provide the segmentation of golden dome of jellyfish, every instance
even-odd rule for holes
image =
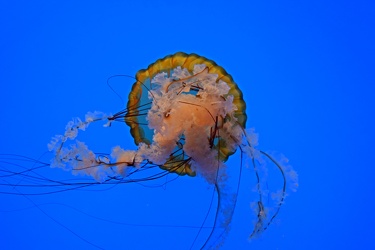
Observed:
[[[55,154],[50,167],[58,167],[70,171],[74,174],[81,174],[90,176],[100,183],[126,183],[152,181],[172,174],[192,178],[202,178],[215,187],[218,199],[215,218],[210,234],[200,248],[207,249],[219,247],[223,242],[228,232],[236,204],[239,186],[229,189],[226,180],[227,168],[238,167],[241,174],[244,160],[254,167],[248,171],[254,171],[257,180],[256,187],[259,197],[254,208],[257,220],[248,237],[254,237],[266,229],[277,215],[286,195],[287,184],[297,186],[297,175],[291,168],[276,161],[270,154],[257,149],[257,136],[252,129],[246,129],[246,105],[241,91],[231,76],[220,66],[213,61],[198,55],[179,52],[158,60],[144,69],[138,71],[125,109],[113,115],[95,111],[87,113],[84,120],[77,118],[67,123],[64,135],[56,135],[48,145],[49,150]],[[94,154],[84,142],[76,140],[79,130],[85,131],[91,123],[104,121],[107,128],[114,122],[125,122],[130,128],[130,132],[137,146],[137,150],[127,150],[115,145],[109,155]],[[280,188],[272,214],[265,207],[264,197],[266,188],[261,184],[259,167],[265,159],[271,162],[280,170],[283,184]],[[240,152],[241,166],[226,166],[226,160],[237,151]],[[150,168],[159,168],[158,173],[153,172],[150,176],[145,175]]]

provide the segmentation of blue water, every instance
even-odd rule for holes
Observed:
[[[299,175],[299,189],[288,196],[275,222],[257,239],[247,241],[255,219],[249,207],[256,196],[253,189],[256,183],[250,169],[243,175],[237,208],[223,249],[375,249],[372,237],[375,207],[372,197],[375,186],[373,181],[375,111],[374,36],[375,14],[374,4],[369,1],[291,1],[259,3],[247,1],[240,3],[221,1],[58,1],[0,1],[0,152],[24,155],[35,158],[42,157],[52,136],[63,133],[65,125],[72,117],[83,116],[88,111],[116,112],[122,108],[133,83],[132,79],[116,79],[111,83],[123,101],[106,85],[107,78],[118,73],[132,75],[157,59],[179,51],[198,54],[214,60],[231,74],[242,90],[247,105],[248,127],[254,127],[259,135],[260,149],[283,153]],[[190,249],[198,229],[177,226],[191,225],[200,226],[208,208],[213,191],[205,182],[184,177],[161,188],[151,188],[138,185],[122,185],[106,190],[100,187],[80,191],[76,190],[53,195],[19,196],[0,194],[0,249],[97,249],[91,244],[107,249]],[[128,148],[135,148],[127,127],[118,125],[110,133],[98,126],[80,139],[104,151],[119,143]],[[70,175],[59,169],[49,169],[44,173],[52,179]],[[233,166],[240,164],[234,159]],[[192,248],[199,249],[199,243]]]

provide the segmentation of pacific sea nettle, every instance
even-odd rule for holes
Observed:
[[[64,135],[56,135],[48,146],[55,156],[50,166],[69,170],[76,174],[82,174],[91,176],[100,183],[113,182],[123,183],[132,182],[143,182],[162,178],[170,174],[192,177],[199,176],[215,187],[218,196],[214,224],[202,248],[220,246],[226,236],[235,208],[239,185],[229,189],[227,181],[227,168],[232,167],[225,164],[229,157],[237,151],[240,152],[241,162],[239,166],[241,174],[243,158],[254,167],[250,171],[254,171],[257,180],[256,189],[260,197],[254,204],[257,219],[250,235],[252,237],[265,230],[277,215],[286,195],[287,184],[296,186],[297,175],[290,167],[275,160],[269,153],[256,149],[257,137],[252,129],[245,129],[247,119],[245,102],[241,91],[230,75],[213,61],[196,54],[186,54],[180,52],[158,60],[146,69],[138,71],[125,109],[113,115],[108,115],[101,112],[88,113],[84,120],[77,118],[67,124]],[[131,134],[137,146],[137,150],[127,150],[116,145],[108,155],[96,154],[82,142],[76,140],[79,130],[85,130],[92,122],[105,121],[108,128],[114,122],[125,122],[130,128]],[[264,199],[268,192],[260,177],[261,173],[259,166],[266,160],[274,164],[280,171],[283,183],[271,210],[266,209]],[[160,170],[147,176],[147,170],[156,168]]]

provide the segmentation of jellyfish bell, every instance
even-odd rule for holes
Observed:
[[[190,158],[189,163],[180,168],[174,169],[163,164],[162,166],[172,171],[181,174],[193,175],[196,171],[192,171],[200,161],[204,161],[203,154],[206,158],[213,153],[218,153],[214,149],[221,143],[219,154],[223,161],[235,151],[235,146],[229,145],[234,143],[227,137],[217,137],[218,127],[224,125],[226,129],[230,129],[231,124],[244,128],[246,122],[245,103],[242,98],[242,94],[230,76],[225,70],[212,61],[194,54],[177,53],[159,60],[152,64],[145,70],[140,70],[136,76],[137,80],[129,96],[128,108],[132,110],[136,107],[144,107],[150,104],[150,109],[147,116],[140,115],[125,117],[125,121],[129,125],[136,144],[146,144],[151,148],[160,147],[165,153],[164,158],[170,157],[176,143],[181,147],[180,151],[184,153],[185,159]],[[197,154],[196,148],[200,148],[201,157]],[[164,163],[166,159],[162,159],[159,163]],[[144,91],[146,85],[148,91]],[[228,142],[228,147],[224,146]],[[215,158],[212,154],[210,158]]]
[[[202,178],[210,185],[214,186],[217,194],[216,210],[213,223],[207,237],[199,247],[210,249],[221,245],[228,231],[235,210],[239,185],[231,188],[228,184],[227,169],[238,167],[241,174],[243,164],[233,166],[225,164],[230,156],[239,150],[241,161],[244,157],[254,166],[253,170],[256,174],[259,199],[255,208],[257,219],[249,237],[257,235],[266,229],[278,213],[286,195],[286,184],[294,172],[278,163],[271,155],[257,149],[257,137],[253,131],[245,128],[247,118],[246,107],[241,90],[226,71],[211,60],[198,55],[179,52],[158,60],[136,74],[136,80],[129,95],[126,109],[112,115],[101,112],[89,112],[83,120],[75,118],[66,125],[64,134],[56,135],[47,146],[54,155],[50,166],[70,171],[75,175],[91,176],[97,184],[144,183],[171,175],[189,178]],[[79,132],[87,130],[91,123],[104,122],[104,127],[110,127],[115,122],[124,122],[128,125],[135,144],[137,148],[132,150],[124,149],[120,145],[114,146],[110,154],[98,154],[93,151],[83,142],[77,139]],[[257,164],[262,162],[263,157],[274,163],[284,179],[273,213],[267,214],[263,200],[265,193],[260,178],[260,168]],[[207,221],[203,221],[195,238],[196,240]],[[78,188],[84,187],[85,183],[76,183]],[[191,247],[198,247],[194,240]],[[296,182],[296,176],[291,182]]]

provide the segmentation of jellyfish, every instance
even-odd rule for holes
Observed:
[[[231,76],[220,66],[213,61],[199,55],[179,52],[158,60],[144,69],[138,71],[125,109],[113,114],[96,111],[87,113],[84,119],[75,118],[66,125],[64,133],[54,136],[47,147],[53,154],[50,164],[20,156],[12,156],[19,160],[30,161],[36,166],[32,170],[12,171],[9,167],[0,169],[2,180],[19,175],[24,179],[31,179],[36,186],[41,181],[47,181],[34,173],[37,168],[48,166],[54,168],[60,168],[77,176],[92,178],[92,182],[77,182],[69,183],[68,187],[51,192],[58,192],[83,188],[93,184],[97,185],[135,183],[144,183],[164,178],[168,176],[188,178],[202,178],[208,185],[213,186],[217,197],[214,221],[206,238],[198,247],[195,242],[206,222],[200,227],[191,248],[216,249],[222,245],[228,233],[236,206],[242,171],[254,171],[256,179],[255,190],[258,194],[258,200],[252,202],[256,219],[248,237],[253,238],[265,231],[272,223],[284,202],[288,187],[297,187],[297,174],[290,166],[279,161],[270,154],[257,148],[258,142],[254,129],[246,129],[247,114],[242,92]],[[107,130],[115,123],[124,123],[129,127],[136,149],[129,150],[118,145],[113,147],[109,153],[94,153],[85,142],[79,140],[79,134],[89,129],[90,124],[101,122]],[[279,170],[282,181],[280,189],[273,195],[275,200],[273,209],[267,208],[264,196],[268,196],[267,183],[260,177],[264,171],[264,161],[270,162]],[[239,176],[236,185],[230,184],[228,173],[229,168],[238,168]],[[227,163],[229,158],[237,153],[241,163],[233,166]],[[67,183],[48,179],[48,186],[66,187]],[[14,182],[12,186],[20,185]]]

